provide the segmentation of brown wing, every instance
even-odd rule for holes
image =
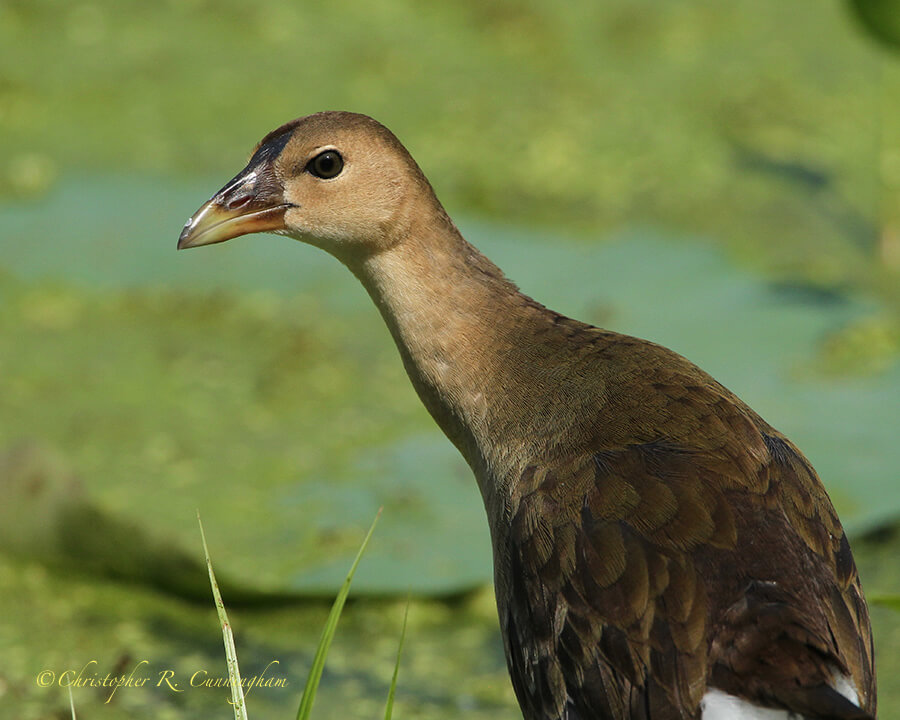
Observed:
[[[868,613],[848,544],[830,502],[815,473],[797,449],[721,387],[691,388],[679,383],[669,389],[669,402],[692,408],[690,416],[699,418],[688,435],[605,448],[577,461],[529,467],[520,480],[507,541],[509,565],[498,572],[498,596],[512,682],[527,720],[558,718],[646,719],[658,720],[700,718],[700,701],[708,685],[765,706],[784,708],[816,718],[873,718],[875,682]],[[861,712],[828,686],[835,670],[852,676],[865,712]]]

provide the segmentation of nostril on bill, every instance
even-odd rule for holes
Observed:
[[[229,210],[238,210],[250,203],[252,196],[248,194],[243,194],[227,201],[225,207]]]

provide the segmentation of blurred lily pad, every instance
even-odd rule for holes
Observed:
[[[4,498],[0,511],[0,551],[25,560],[35,560],[69,572],[73,571],[136,583],[164,590],[183,597],[206,602],[209,592],[204,576],[205,569],[195,555],[155,535],[152,526],[111,516],[94,506],[60,454],[38,444],[25,442],[0,453],[0,492]],[[225,576],[218,583],[234,602],[255,602],[269,600],[270,596],[242,587]]]
[[[243,238],[219,247],[176,254],[174,244],[183,221],[218,184],[172,184],[120,177],[64,180],[41,205],[7,207],[0,216],[0,251],[6,275],[0,274],[0,360],[4,397],[0,410],[0,444],[8,445],[21,436],[42,438],[63,451],[82,479],[86,501],[105,517],[145,529],[200,561],[193,514],[200,509],[222,573],[255,592],[326,594],[336,590],[376,508],[385,505],[384,519],[353,585],[358,593],[455,594],[491,580],[489,541],[480,498],[468,471],[415,399],[383,323],[363,290],[339,264],[319,251],[276,237]],[[900,466],[900,368],[888,361],[868,375],[815,372],[822,340],[881,312],[876,302],[835,291],[772,284],[729,262],[709,240],[671,237],[655,229],[626,229],[593,248],[522,230],[468,222],[462,230],[530,294],[561,312],[669,345],[707,369],[798,443],[820,472],[848,528],[857,532],[900,516],[900,497],[895,468]]]

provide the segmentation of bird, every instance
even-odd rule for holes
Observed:
[[[288,236],[331,253],[361,281],[387,325],[415,391],[435,421],[471,467],[484,502],[493,548],[495,602],[512,686],[525,720],[871,720],[877,711],[873,641],[867,605],[847,537],[815,469],[794,444],[716,380],[679,354],[657,344],[570,319],[526,296],[500,269],[463,238],[416,161],[391,131],[367,115],[332,110],[294,119],[263,137],[244,168],[187,220],[178,240],[178,249],[208,245],[262,231]]]

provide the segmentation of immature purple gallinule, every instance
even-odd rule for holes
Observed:
[[[366,287],[392,333],[414,387],[434,419],[472,467],[484,500],[493,543],[497,605],[512,683],[526,720],[758,720],[874,718],[876,695],[872,639],[867,608],[847,538],[816,472],[798,449],[726,388],[681,356],[657,344],[593,327],[554,312],[528,297],[461,236],[415,161],[390,131],[365,115],[330,111],[295,120],[273,131],[258,145],[248,165],[187,222],[177,247],[208,245],[251,232],[276,232],[322,248],[346,265]]]

